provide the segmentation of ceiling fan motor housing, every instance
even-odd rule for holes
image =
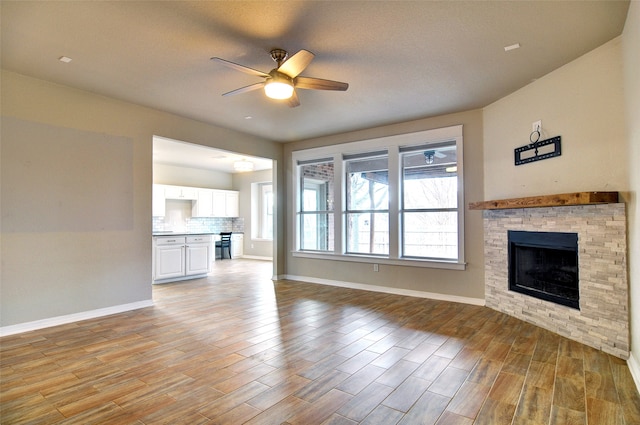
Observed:
[[[270,52],[272,58],[277,64],[279,68],[283,62],[287,59],[288,55],[287,51],[282,49],[272,49]]]

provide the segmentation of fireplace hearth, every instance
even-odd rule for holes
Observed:
[[[579,309],[578,238],[577,233],[517,231],[508,230],[508,237],[509,290],[528,295],[536,298]]]

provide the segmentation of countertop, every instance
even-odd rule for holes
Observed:
[[[221,232],[175,232],[167,231],[165,232],[153,232],[152,235],[154,237],[169,236],[182,236],[203,235],[212,235],[219,236]],[[231,232],[234,234],[242,234],[245,232]]]

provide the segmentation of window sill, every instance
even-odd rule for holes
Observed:
[[[299,251],[292,251],[292,257],[339,261],[376,264],[395,265],[400,266],[429,268],[455,270],[466,270],[466,263],[453,261],[443,261],[425,260],[412,258],[402,259],[392,259],[384,257],[378,257],[354,255],[313,252]]]

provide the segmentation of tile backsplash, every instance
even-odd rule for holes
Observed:
[[[240,217],[234,218],[200,218],[186,218],[183,223],[177,226],[173,222],[167,221],[167,217],[153,217],[153,225],[152,232],[172,231],[181,232],[189,232],[193,233],[198,232],[210,233],[229,232],[236,232],[240,233],[244,232],[244,218]]]

